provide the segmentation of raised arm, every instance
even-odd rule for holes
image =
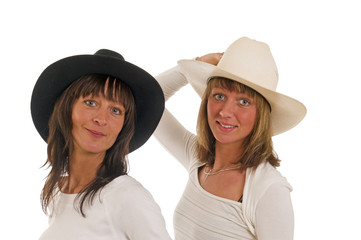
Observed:
[[[164,110],[163,116],[154,134],[158,141],[188,170],[189,165],[189,161],[194,154],[195,136],[181,125],[179,121],[166,109]],[[160,85],[164,93],[165,99],[167,100],[177,91],[188,83],[187,79],[185,77],[180,71],[179,67],[177,66],[157,76],[156,78]],[[221,53],[210,53],[196,58],[196,60],[205,62],[216,65],[219,61],[223,54]]]
[[[190,154],[192,154],[192,147],[195,140],[195,136],[181,125],[179,121],[166,109],[165,110],[161,120],[154,134],[156,138],[161,144],[171,154],[172,154],[187,170],[189,166]],[[184,75],[180,72],[178,67],[175,67],[155,77],[161,86],[165,96],[166,101],[177,91],[188,83]]]
[[[166,101],[176,92],[183,87],[188,84],[187,80],[183,74],[180,71],[178,66],[172,68],[167,71],[162,73],[157,76],[156,75],[156,79],[160,85],[164,93],[165,99]]]

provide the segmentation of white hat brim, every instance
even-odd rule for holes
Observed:
[[[274,91],[255,84],[239,76],[237,76],[225,71],[214,65],[199,61],[193,60],[179,60],[178,64],[182,73],[187,79],[190,84],[200,97],[202,96],[207,84],[208,79],[215,76],[227,78],[241,83],[250,87],[265,97],[270,104],[272,109],[271,112],[271,118],[273,129],[273,135],[277,135],[286,131],[296,126],[306,116],[306,108],[302,103],[295,99]]]

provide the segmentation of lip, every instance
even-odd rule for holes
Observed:
[[[218,121],[216,121],[218,127],[221,131],[226,132],[230,132],[239,127],[236,125],[226,123]]]
[[[86,130],[93,136],[96,137],[103,137],[106,135],[104,133],[97,131],[89,129]]]

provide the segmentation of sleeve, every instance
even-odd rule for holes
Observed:
[[[276,183],[271,186],[265,193],[258,203],[256,211],[256,218],[255,225],[256,235],[258,240],[292,240],[294,233],[294,217],[289,188],[283,184],[278,184]]]
[[[116,232],[120,232],[118,236],[126,236],[126,239],[135,240],[171,240],[171,239],[166,229],[166,225],[160,208],[151,195],[146,189],[139,184],[132,184],[125,189],[116,193],[107,201],[108,209],[110,215]]]
[[[191,156],[194,152],[195,136],[191,132],[184,128],[176,118],[166,109],[165,110],[158,126],[154,134],[155,137],[166,150],[171,154],[187,169],[189,169]],[[160,85],[164,93],[166,101],[177,91],[188,83],[183,74],[180,73],[178,65],[177,66],[157,76],[156,78]]]
[[[160,85],[164,93],[165,99],[166,101],[176,92],[181,88],[188,84],[188,82],[186,78],[180,71],[180,69],[178,65],[156,76],[156,79]]]

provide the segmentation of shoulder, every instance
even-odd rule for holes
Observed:
[[[292,188],[285,177],[283,177],[279,171],[274,167],[267,162],[261,164],[254,170],[249,169],[247,172],[245,190],[245,194],[254,199],[252,201],[258,201],[266,192],[268,190],[272,187],[272,189],[283,188],[289,189],[287,190],[292,192]]]
[[[287,181],[287,180],[277,169],[267,162],[263,163],[261,163],[255,170],[251,170],[251,169],[247,170],[247,180],[253,182],[251,183],[255,183],[263,185],[271,185],[275,183],[282,183],[289,186],[291,189],[291,187]]]
[[[142,184],[132,177],[128,175],[123,175],[116,178],[106,186],[107,187],[101,191],[105,192],[102,194],[104,198],[112,198],[116,196],[120,197],[117,199],[123,199],[123,200],[142,197],[140,198],[144,199],[145,197],[147,198],[151,198],[152,200],[152,197],[150,193]]]
[[[138,217],[148,212],[156,212],[160,211],[159,207],[150,192],[140,183],[132,177],[127,175],[123,175],[115,179],[110,183],[102,190],[100,199],[103,203],[106,208],[111,210],[113,214],[117,214],[121,213],[127,215],[136,215]]]
[[[243,195],[243,199],[242,208],[246,223],[252,233],[255,234],[256,209],[257,209],[259,204],[262,199],[270,199],[266,196],[274,196],[275,194],[280,198],[285,198],[289,199],[289,194],[292,189],[286,178],[282,176],[280,172],[274,167],[267,162],[259,165],[255,170],[247,169],[246,180]],[[282,196],[278,194],[283,192]]]
[[[170,239],[165,226],[165,222],[161,213],[161,210],[148,190],[143,187],[144,186],[132,177],[127,175],[123,175],[115,179],[106,186],[102,191],[101,196],[102,196],[101,200],[103,203],[109,219],[113,226],[124,235],[129,236],[133,239]]]

